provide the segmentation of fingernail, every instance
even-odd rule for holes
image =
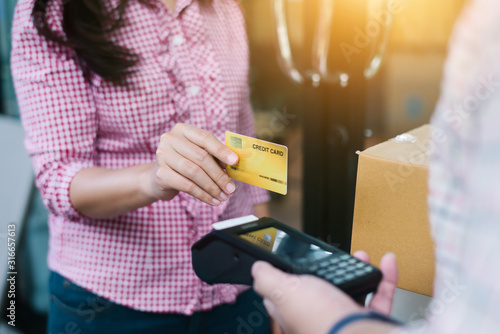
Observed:
[[[386,253],[387,256],[391,256],[395,258],[396,258],[396,254],[392,252],[390,252]]]
[[[234,152],[232,155],[231,153],[228,157],[229,164],[231,165],[237,162],[238,158],[238,157]]]
[[[221,202],[218,200],[214,198],[213,197],[212,202],[215,206],[218,206]]]
[[[230,193],[234,192],[235,188],[235,185],[231,182],[227,184],[226,189],[228,193]]]
[[[220,193],[220,198],[224,201],[228,199],[228,196],[223,192]]]

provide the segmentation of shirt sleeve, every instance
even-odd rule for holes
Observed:
[[[41,192],[44,204],[52,214],[73,218],[81,217],[71,204],[69,196],[69,189],[72,178],[82,169],[95,165],[95,142],[97,135],[97,126],[96,111],[90,85],[86,80],[78,63],[75,52],[70,48],[48,40],[38,33],[32,23],[29,10],[18,8],[14,20],[12,35],[11,68],[22,121],[25,132],[25,146],[31,157],[35,171],[36,185]]]

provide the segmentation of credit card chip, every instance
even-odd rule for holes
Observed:
[[[234,136],[230,136],[230,141],[229,143],[232,147],[241,149],[242,147],[242,139]]]

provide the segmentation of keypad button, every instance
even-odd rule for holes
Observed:
[[[329,259],[323,259],[325,260],[321,260],[319,263],[320,268],[321,267],[325,267],[330,266],[331,263],[330,263]]]
[[[315,262],[311,262],[313,263],[308,263],[306,266],[307,270],[314,271],[318,270],[319,269],[319,265]]]
[[[297,273],[301,273],[305,271],[309,271],[308,270],[304,265],[300,264],[296,264],[292,266],[294,272]]]
[[[318,270],[317,273],[318,275],[322,276],[326,274],[328,271],[329,273],[329,270],[325,268],[322,268]]]
[[[345,280],[342,278],[334,278],[333,281],[334,284],[338,285],[344,283]]]
[[[317,261],[308,262],[301,265],[302,272],[308,272],[325,279],[336,285],[343,284],[352,280],[363,276],[374,271],[374,268],[366,263],[354,258],[347,254],[334,254],[332,255]]]
[[[344,268],[348,266],[348,263],[346,262],[341,262],[337,265],[339,266],[337,267]]]
[[[328,280],[330,280],[334,278],[335,276],[336,278],[336,273],[334,272],[328,272],[324,277]]]
[[[349,273],[344,276],[346,280],[350,280],[354,278],[355,276],[353,274]]]
[[[354,273],[355,275],[359,277],[364,275],[365,273],[365,271],[363,270],[356,270]]]

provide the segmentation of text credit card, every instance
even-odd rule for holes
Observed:
[[[285,195],[287,192],[287,186],[288,150],[286,146],[273,143],[230,132],[226,132],[225,140],[227,146],[239,156],[239,163],[235,166],[227,166],[226,171],[231,178],[275,192]]]

